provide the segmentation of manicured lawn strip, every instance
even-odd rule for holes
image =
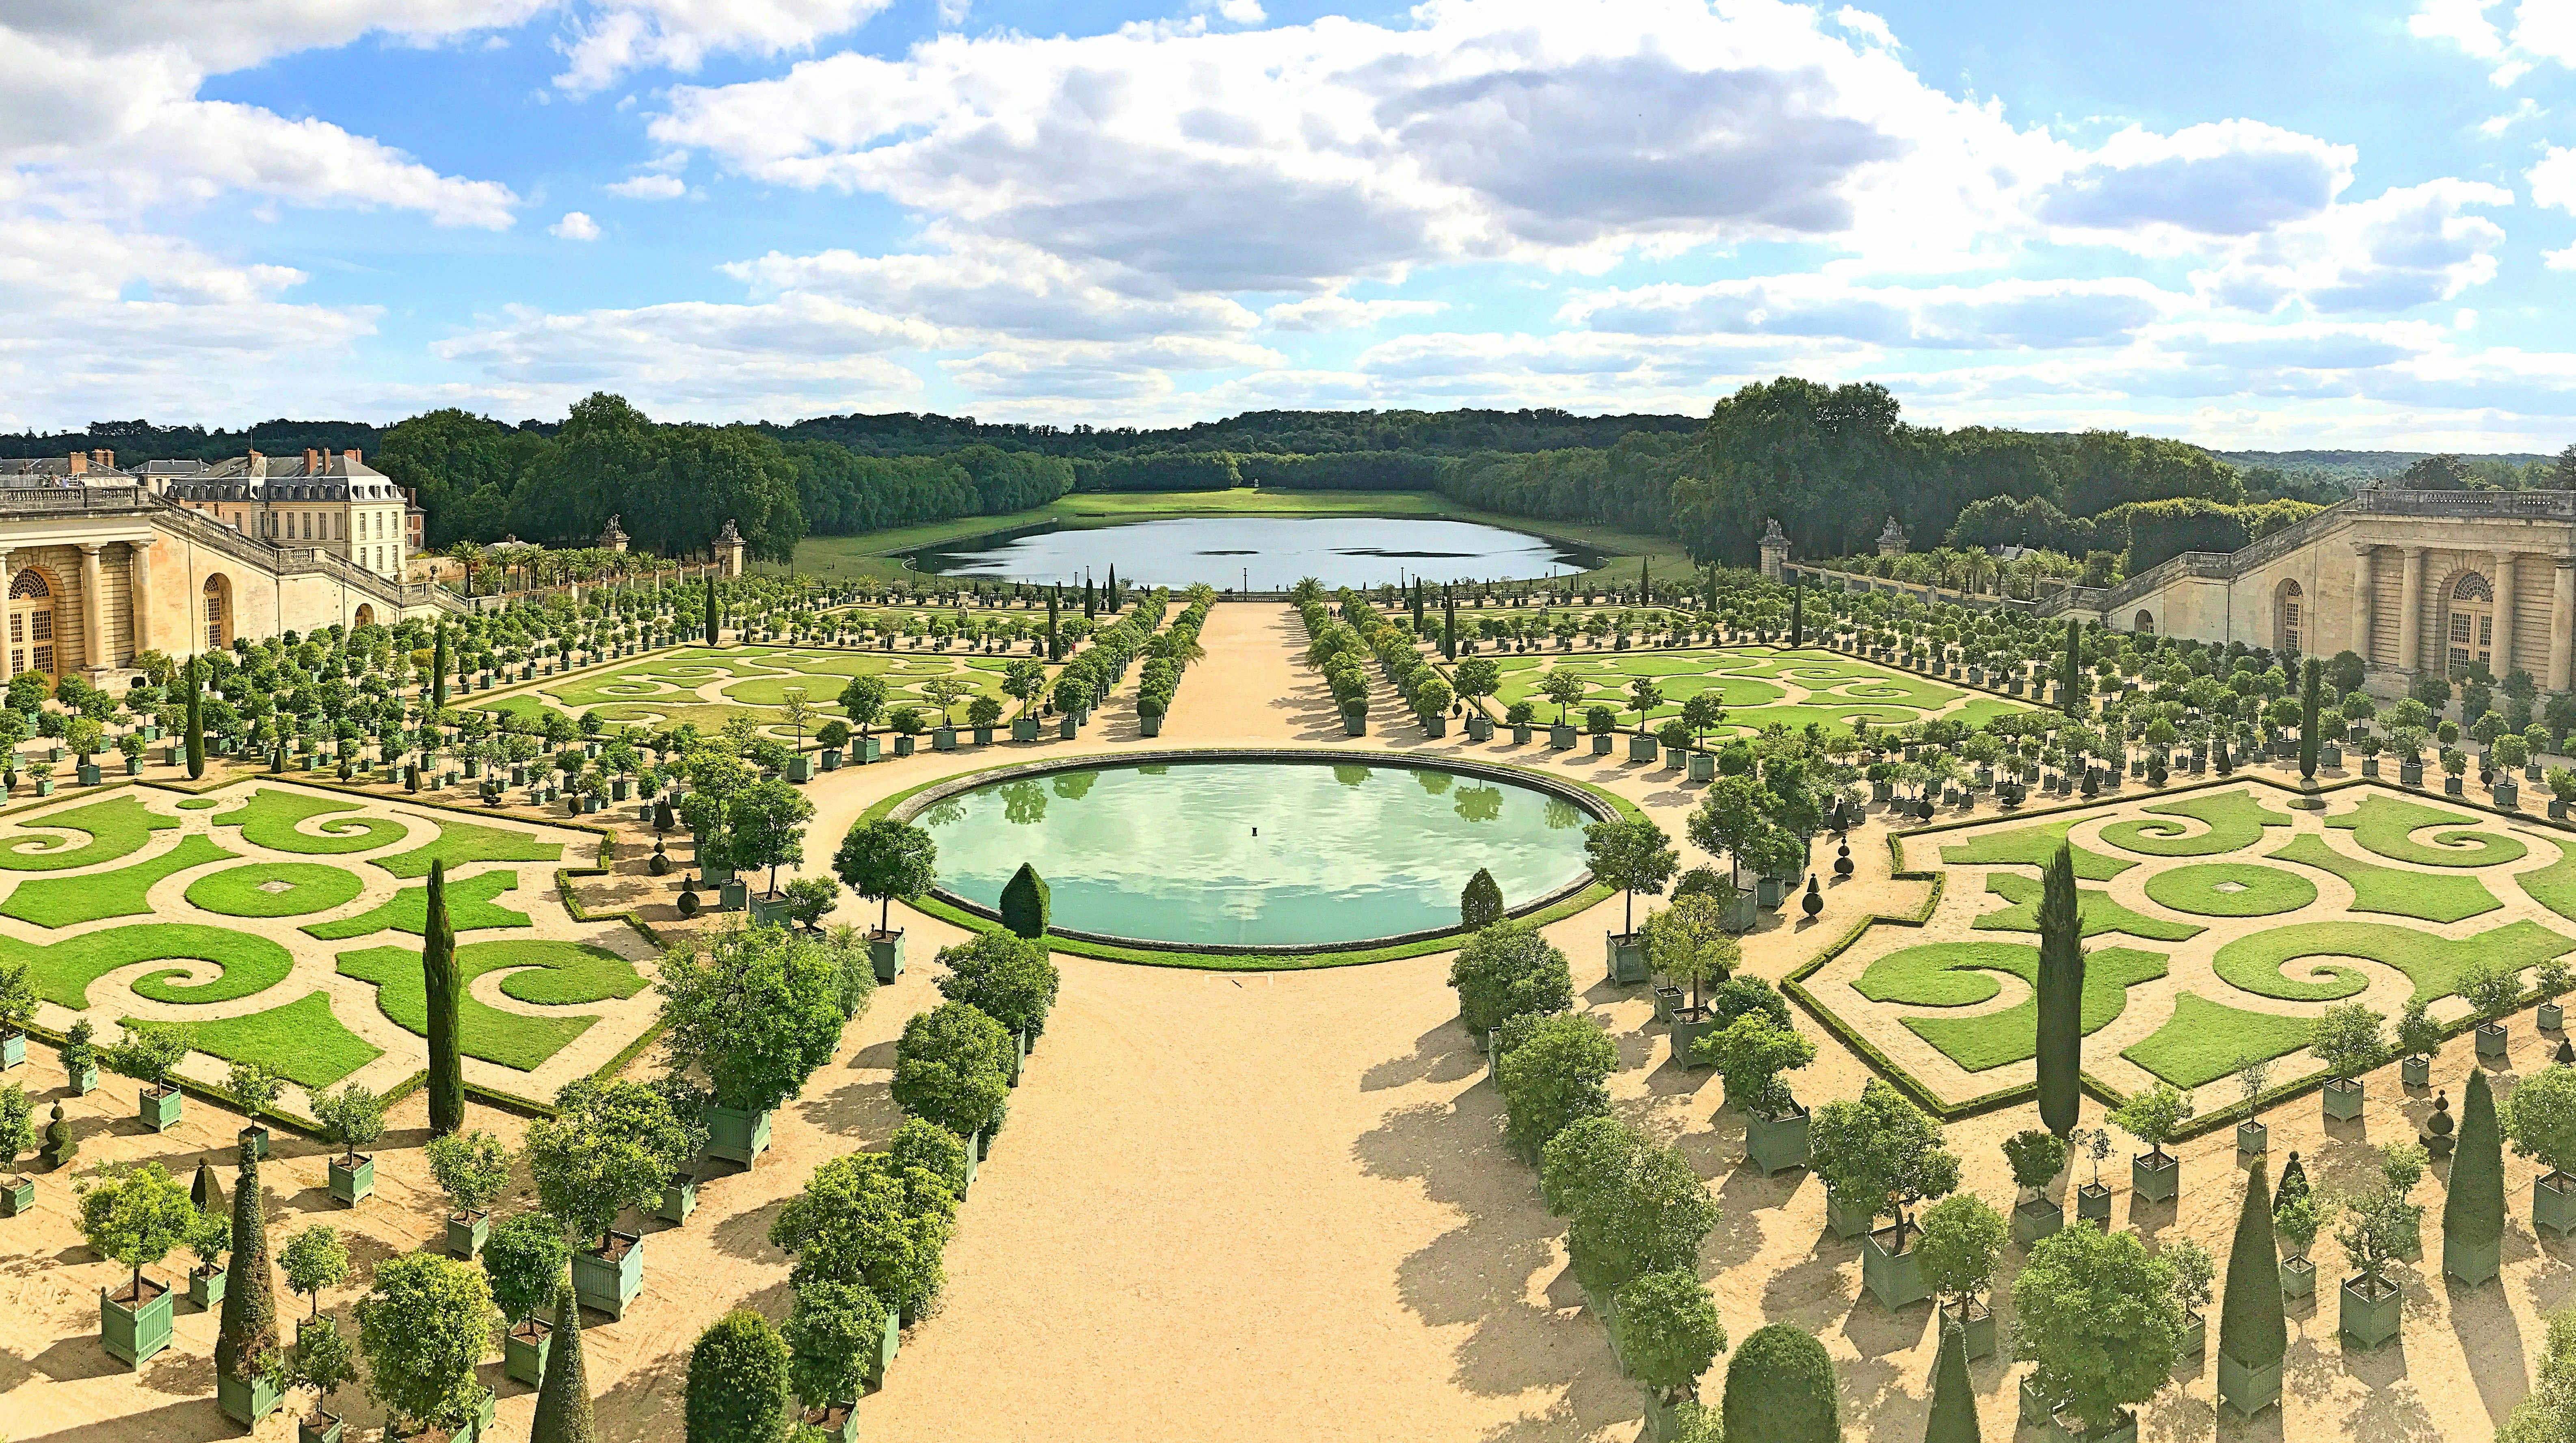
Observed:
[[[632,963],[604,949],[572,942],[511,939],[461,945],[457,954],[466,993],[461,1011],[460,1048],[466,1054],[523,1072],[534,1070],[599,1020],[595,1015],[529,1017],[481,1004],[472,994],[473,981],[484,972],[509,969],[501,990],[519,1000],[546,1005],[567,1005],[631,996],[647,984]],[[426,1000],[419,951],[391,945],[339,954],[339,973],[377,984],[379,1008],[388,1019],[416,1035],[426,1035]]]
[[[2257,995],[2292,1001],[2325,1001],[2351,996],[2366,990],[2367,978],[2354,967],[2318,960],[2306,971],[2328,980],[2301,981],[2284,974],[2285,965],[2305,959],[2361,958],[2397,968],[2416,984],[2413,996],[2430,1002],[2454,991],[2458,971],[2473,958],[2488,955],[2517,970],[2576,949],[2576,942],[2529,921],[2517,921],[2465,939],[2453,940],[2390,924],[2366,922],[2317,922],[2279,927],[2234,940],[2219,949],[2212,963],[2220,979]]]
[[[433,861],[443,859],[451,870],[476,862],[560,862],[564,844],[543,841],[527,832],[439,819],[439,836],[433,841],[411,851],[374,859],[374,864],[402,879],[426,877]]]
[[[240,807],[212,818],[216,826],[240,826],[245,841],[269,850],[301,854],[343,854],[364,851],[402,840],[408,833],[402,823],[384,819],[347,816],[319,823],[317,834],[299,830],[300,822],[359,810],[355,804],[307,793],[260,787]]]
[[[154,923],[115,927],[41,946],[0,937],[0,955],[29,963],[39,996],[71,1010],[86,1010],[88,984],[107,973],[139,962],[183,959],[215,963],[222,974],[211,982],[194,986],[168,979],[185,975],[173,969],[147,974],[133,985],[134,992],[151,1000],[182,1004],[210,1004],[252,995],[283,980],[292,969],[292,957],[277,943],[254,935],[202,924]]]
[[[296,1001],[267,1011],[191,1024],[191,1044],[197,1050],[229,1061],[262,1063],[311,1092],[326,1088],[375,1060],[381,1052],[338,1021],[326,991],[316,990]]]
[[[529,915],[497,905],[492,899],[518,886],[517,872],[497,869],[448,884],[447,897],[452,927],[461,932],[482,928],[531,926]],[[352,917],[308,925],[300,929],[317,939],[332,941],[345,940],[389,929],[425,936],[427,888],[423,886],[401,889],[377,907]]]
[[[2230,862],[2179,867],[2150,875],[2143,886],[2150,899],[2175,911],[2195,915],[2231,918],[2267,916],[2297,911],[2318,899],[2315,885],[2299,874],[2255,864]],[[2232,892],[2218,890],[2221,884],[2232,883],[2244,890]],[[2299,840],[2317,842],[2312,835]]]
[[[1972,698],[1955,711],[1946,714],[1973,729],[1983,726],[1996,718],[2026,711],[2030,708],[2024,704],[2000,698],[1978,696]]]
[[[2344,879],[2355,891],[2353,911],[2405,916],[2437,923],[2451,923],[2501,908],[2502,904],[2478,877],[2405,871],[2346,857],[2312,834],[2302,834],[2268,856],[2327,871]],[[2546,872],[2566,874],[2560,896],[2576,908],[2576,869],[2564,861]],[[2534,899],[2574,920],[2576,913],[2552,904],[2535,891]],[[2534,873],[2521,877],[2526,890],[2531,890]]]
[[[139,850],[149,841],[152,832],[179,827],[179,820],[149,811],[138,796],[128,792],[98,802],[21,821],[21,828],[69,829],[86,834],[88,841],[76,845],[61,837],[41,834],[0,839],[0,869],[23,871],[57,871],[103,863]]]
[[[2124,1050],[2121,1055],[2158,1078],[2188,1090],[2233,1074],[2248,1060],[2278,1058],[2306,1046],[2313,1026],[2312,1019],[2241,1010],[2188,993],[2178,994],[2172,1016],[2155,1033]]]
[[[1903,949],[1872,962],[1853,987],[1872,1001],[1901,1006],[1968,1006],[1992,999],[2002,988],[1989,972],[2004,972],[2019,977],[2034,990],[2012,1009],[1964,1018],[1904,1017],[1903,1024],[1970,1073],[1983,1071],[2035,1057],[2037,947],[1998,943],[1936,943]],[[2088,951],[2081,1007],[2083,1034],[2096,1032],[2121,1015],[2129,986],[2167,975],[2165,956],[2122,947]]]
[[[2560,854],[2558,861],[2547,867],[2519,874],[2515,880],[2534,901],[2564,918],[2576,921],[2576,845],[2551,837]]]
[[[260,862],[213,872],[189,885],[184,899],[201,910],[233,917],[268,918],[307,914],[341,906],[359,895],[363,885],[355,875],[340,867],[311,863]],[[284,891],[262,890],[271,883],[285,883]]]
[[[178,801],[177,806],[183,810],[201,810],[210,809],[220,804],[220,799],[209,797],[190,797]]]
[[[2177,942],[2188,940],[2206,929],[2201,926],[2152,917],[2129,909],[2101,889],[2078,888],[2079,908],[2083,938],[2115,931],[2146,940]],[[2015,905],[1975,918],[1972,928],[2037,933],[2037,914],[2045,886],[2040,880],[2011,873],[1995,872],[1987,874],[1987,892],[2004,898]]]
[[[2101,840],[2129,852],[2158,857],[2189,857],[2221,855],[2251,846],[2260,840],[2264,827],[2289,826],[2289,816],[2266,810],[2245,790],[2202,793],[2150,806],[2144,810],[2160,816],[2121,822],[2103,828]],[[2186,835],[2190,829],[2182,822],[2158,817],[2190,818],[2207,824],[2208,830],[2198,835]]]
[[[2509,863],[2526,856],[2528,848],[2516,838],[2471,830],[2476,819],[2372,792],[2351,812],[2326,818],[2327,827],[2353,831],[2359,844],[2369,851],[2394,860],[2439,867],[2474,868]],[[2436,834],[2429,842],[2419,842],[2412,836],[2417,830],[2446,825],[2456,829]]]
[[[186,869],[237,856],[201,834],[189,834],[164,855],[114,871],[70,877],[44,877],[21,882],[0,905],[0,913],[47,928],[62,928],[111,917],[149,913],[148,890],[159,881]]]
[[[1984,836],[1942,848],[1942,863],[1953,866],[2048,865],[2076,819],[2069,819]],[[2138,863],[2076,847],[2072,857],[2075,874],[2083,880],[2108,881]]]

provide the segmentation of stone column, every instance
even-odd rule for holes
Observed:
[[[2356,542],[2351,544],[2355,555],[2355,578],[2348,645],[2368,663],[2374,658],[2373,648],[2375,544]]]
[[[2495,660],[2491,668],[2499,678],[2514,669],[2515,606],[2516,598],[2516,553],[2508,550],[2498,550],[2493,553],[2496,633],[2492,653]]]
[[[148,536],[130,543],[129,581],[132,643],[134,651],[139,654],[152,648],[150,633],[152,616],[151,608],[150,553],[157,540],[157,536]]]
[[[2553,555],[2554,586],[2546,685],[2551,692],[2568,690],[2571,680],[2571,649],[2576,647],[2576,555]]]
[[[0,598],[5,598],[19,569],[15,563],[14,553],[0,548]],[[5,635],[0,635],[0,680],[13,674],[10,667],[10,649],[7,645]],[[5,610],[5,602],[0,602],[0,610]]]
[[[83,668],[95,672],[111,664],[105,658],[103,605],[100,556],[102,547],[97,543],[80,543],[80,573],[82,589],[82,635],[84,646]]]
[[[2427,548],[2420,545],[2409,545],[2402,548],[2404,556],[2401,593],[2402,603],[2399,665],[2410,671],[2421,670],[2421,611]]]

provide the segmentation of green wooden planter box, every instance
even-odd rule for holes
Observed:
[[[2256,1367],[2240,1363],[2222,1351],[2217,1360],[2218,1399],[2221,1406],[2234,1410],[2241,1416],[2251,1418],[2266,1407],[2279,1405],[2282,1390],[2283,1364],[2279,1359]]]
[[[889,933],[870,934],[869,948],[876,979],[880,984],[891,984],[904,972],[906,957],[906,933],[904,929],[897,929]]]
[[[93,1063],[69,1079],[70,1089],[75,1096],[84,1096],[98,1089],[100,1082],[99,1068]]]
[[[2313,1261],[2304,1257],[2294,1257],[2283,1260],[2280,1270],[2285,1298],[2313,1297],[2315,1290],[2315,1267]]]
[[[958,746],[956,732],[952,727],[933,728],[932,739],[934,750],[938,752],[954,752]]]
[[[1576,744],[1578,733],[1575,727],[1568,725],[1553,725],[1549,728],[1550,748],[1556,750],[1571,750]]]
[[[787,772],[787,779],[792,783],[806,783],[812,780],[814,773],[814,761],[810,755],[800,754],[790,760]]]
[[[504,1337],[505,1377],[534,1387],[541,1385],[551,1343],[551,1324],[531,1317],[513,1326]]]
[[[144,1089],[138,1096],[138,1113],[144,1124],[156,1132],[165,1132],[181,1120],[184,1106],[184,1093],[174,1085],[158,1089]]]
[[[1847,1241],[1870,1231],[1875,1219],[1875,1213],[1865,1212],[1856,1205],[1846,1206],[1829,1191],[1826,1197],[1828,1226],[1838,1238]]]
[[[2326,1083],[2321,1092],[2324,1115],[2328,1120],[2341,1121],[2360,1117],[2364,1106],[2364,1085],[2357,1081],[2334,1079]]]
[[[1596,733],[1591,735],[1591,754],[1597,756],[1607,756],[1611,754],[1614,744],[1614,738],[1609,733]]]
[[[254,1159],[265,1161],[270,1155],[271,1134],[264,1126],[252,1125],[238,1130],[237,1137],[239,1142],[248,1146]]]
[[[881,739],[872,736],[855,739],[851,744],[851,752],[855,762],[862,765],[877,762],[881,756]]]
[[[618,1320],[642,1289],[643,1263],[640,1238],[635,1234],[611,1231],[611,1248],[623,1248],[619,1256],[603,1256],[597,1249],[583,1248],[572,1253],[571,1271],[577,1303]]]
[[[2011,1237],[2015,1243],[2027,1248],[2039,1239],[2060,1231],[2064,1223],[2063,1209],[2058,1203],[2042,1197],[2017,1204],[2011,1214]]]
[[[1069,713],[1059,718],[1057,731],[1059,740],[1072,740],[1077,738],[1079,727],[1078,719]]]
[[[2466,1242],[2446,1235],[2443,1244],[2443,1266],[2445,1274],[2469,1286],[2475,1286],[2494,1279],[2499,1275],[2501,1240],[2478,1243]]]
[[[2375,1348],[2397,1337],[2400,1329],[2403,1293],[2394,1283],[2384,1284],[2385,1292],[2374,1298],[2361,1289],[2362,1278],[2357,1277],[2345,1281],[2340,1290],[2339,1334],[2364,1348]]]
[[[1365,711],[1345,712],[1342,717],[1346,736],[1358,737],[1366,734],[1367,720]]]
[[[1651,970],[1646,953],[1645,939],[1643,933],[1620,934],[1606,933],[1607,979],[1615,985],[1628,985],[1650,981]]]
[[[2203,1313],[2186,1312],[2184,1329],[2179,1340],[2178,1355],[2182,1365],[2197,1367],[2203,1359],[2207,1350],[2207,1318]]]
[[[2160,1202],[2174,1202],[2179,1191],[2180,1159],[2168,1153],[2159,1159],[2155,1153],[2145,1155],[2133,1157],[2132,1172],[2133,1194],[2136,1199]]]
[[[1039,720],[1034,717],[1024,716],[1013,720],[1011,727],[1011,737],[1014,742],[1036,742],[1039,738]]]
[[[173,1290],[148,1278],[143,1281],[147,1297],[136,1307],[116,1302],[108,1289],[100,1289],[101,1342],[111,1357],[136,1369],[170,1345],[172,1337]]]
[[[1704,1015],[1695,1018],[1677,1012],[1669,1030],[1672,1058],[1687,1070],[1710,1066],[1696,1057],[1696,1043],[1701,1038],[1715,1033],[1718,1029],[1715,1019]]]
[[[1702,751],[1694,751],[1689,754],[1687,774],[1689,780],[1699,782],[1713,781],[1716,774],[1716,758],[1714,754]]]
[[[225,1417],[242,1426],[253,1428],[282,1404],[283,1393],[275,1379],[266,1376],[246,1379],[235,1378],[219,1372],[216,1379],[218,1406]]]
[[[210,1268],[202,1267],[189,1271],[187,1294],[189,1301],[201,1311],[212,1311],[221,1305],[225,1296],[228,1273],[226,1269],[220,1267]]]
[[[1809,1160],[1809,1114],[1805,1108],[1794,1108],[1791,1112],[1775,1118],[1747,1112],[1744,1156],[1767,1177],[1793,1167],[1805,1166]]]
[[[2079,1221],[2096,1222],[2108,1229],[2112,1211],[2112,1194],[2109,1187],[2094,1183],[2088,1183],[2077,1188],[2077,1216]]]
[[[2536,1024],[2541,1031],[2557,1032],[2564,1030],[2564,1005],[2556,1002],[2543,1002],[2537,1009]]]
[[[297,1443],[342,1443],[344,1424],[342,1416],[318,1410],[313,1413],[299,1418],[297,1424]]]
[[[2124,1415],[2122,1421],[2110,1428],[2097,1431],[2085,1431],[2070,1420],[2053,1417],[2047,1422],[2047,1435],[2052,1441],[2063,1440],[2067,1443],[2136,1443],[2138,1431],[2134,1414]]]
[[[445,1217],[444,1223],[446,1248],[450,1256],[469,1261],[477,1259],[489,1233],[490,1220],[488,1213],[479,1211]]]
[[[343,1157],[332,1158],[328,1165],[328,1184],[331,1195],[345,1205],[352,1207],[372,1194],[374,1177],[372,1156],[361,1154],[353,1160]]]
[[[2236,1130],[2237,1149],[2241,1154],[2262,1155],[2268,1151],[2268,1126],[2258,1122],[2240,1123]]]
[[[2421,1088],[2430,1086],[2430,1056],[2409,1056],[2401,1059],[2401,1086],[2412,1088]]]
[[[1676,1012],[1682,1008],[1686,994],[1679,987],[1657,986],[1650,990],[1655,1009],[1655,1022],[1670,1023]]]
[[[1493,724],[1489,718],[1477,713],[1470,713],[1467,719],[1467,730],[1469,739],[1473,742],[1490,742],[1493,732]]]
[[[1530,744],[1533,738],[1533,728],[1529,726],[1512,726],[1513,746],[1525,746]]]
[[[870,1373],[870,1383],[881,1386],[888,1370],[899,1354],[901,1343],[901,1320],[896,1312],[890,1310],[885,1314],[882,1332],[873,1368]]]
[[[898,735],[895,739],[895,754],[898,758],[911,756],[915,753],[917,740],[914,736],[904,735]]]
[[[2025,1375],[2019,1385],[2019,1423],[2023,1428],[2049,1426],[2057,1406],[2056,1401],[2040,1388],[2035,1376]]]
[[[697,1207],[697,1182],[693,1179],[680,1178],[666,1184],[654,1214],[657,1219],[675,1224],[684,1224]]]
[[[1928,1298],[1930,1293],[1923,1280],[1919,1255],[1912,1251],[1894,1252],[1881,1239],[1881,1232],[1872,1232],[1862,1239],[1863,1285],[1882,1306],[1892,1312]]]
[[[2509,1036],[2507,1031],[2502,1025],[2490,1023],[2475,1028],[2475,1054],[2480,1060],[2495,1059],[2507,1058]]]
[[[2553,1172],[2534,1180],[2532,1212],[2535,1228],[2545,1227],[2564,1236],[2576,1231],[2576,1175]]]
[[[1982,1305],[1973,1303],[1968,1305],[1963,1319],[1961,1311],[1942,1304],[1939,1310],[1945,1327],[1956,1323],[1961,1329],[1967,1358],[1971,1362],[1993,1355],[1997,1345],[1997,1322],[1991,1311]]]
[[[710,1133],[705,1151],[708,1155],[750,1166],[771,1144],[772,1112],[765,1110],[754,1112],[711,1105],[706,1109],[705,1118]]]
[[[820,1433],[827,1443],[857,1443],[858,1434],[854,1400],[842,1400],[820,1409],[808,1410],[803,1415],[804,1424]]]
[[[1633,763],[1652,763],[1658,761],[1661,753],[1659,740],[1651,736],[1631,736],[1628,741],[1628,760]]]
[[[36,1182],[34,1178],[19,1174],[0,1183],[0,1217],[14,1217],[33,1211],[36,1194]]]
[[[839,748],[827,748],[818,753],[822,771],[829,772],[837,770],[841,764],[843,754]]]

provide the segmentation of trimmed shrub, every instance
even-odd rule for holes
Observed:
[[[1060,981],[1059,973],[1043,944],[1016,929],[983,931],[966,942],[942,949],[935,960],[948,971],[937,984],[945,999],[974,1006],[1009,1030],[1025,1030],[1033,1035],[1041,1031],[1055,1001]],[[1041,896],[1039,935],[1043,935],[1043,900]]]
[[[1831,1359],[1820,1341],[1805,1330],[1787,1323],[1772,1323],[1756,1331],[1736,1350],[1728,1369],[1723,1400],[1723,1435],[1730,1443],[1841,1443],[1836,1385]]]
[[[999,898],[999,913],[1003,926],[1011,933],[1023,939],[1038,939],[1048,934],[1050,919],[1050,892],[1043,878],[1025,861],[1006,885]]]
[[[2505,1204],[2502,1171],[2502,1139],[2496,1107],[2483,1068],[2472,1068],[2465,1091],[2456,1155],[2451,1169],[2442,1225],[2447,1237],[2481,1246],[2498,1241],[2504,1228]]]
[[[1579,1014],[1562,1013],[1542,1019],[1500,1063],[1497,1081],[1508,1111],[1507,1133],[1514,1147],[1526,1158],[1536,1162],[1545,1143],[1570,1121],[1608,1113],[1607,1077],[1618,1067],[1618,1048],[1599,1025]]]
[[[1453,961],[1448,982],[1458,993],[1461,1023],[1479,1038],[1516,1014],[1555,1014],[1570,1008],[1575,994],[1567,958],[1529,922],[1505,920],[1474,934]]]
[[[739,1307],[712,1323],[699,1337],[690,1355],[684,1412],[686,1443],[779,1443],[788,1425],[789,1349],[763,1316]]]
[[[2279,1362],[2286,1352],[2287,1335],[2273,1223],[2273,1209],[2263,1160],[2258,1158],[2249,1171],[2247,1185],[2229,1256],[2220,1318],[2219,1351],[2243,1366],[2257,1368]]]
[[[1016,1047],[1002,1024],[969,1003],[950,1001],[909,1018],[897,1044],[892,1096],[908,1113],[925,1118],[964,1138],[988,1129],[1008,1098],[1008,1075]]]
[[[1726,1345],[1725,1331],[1708,1288],[1690,1268],[1679,1268],[1642,1274],[1618,1289],[1616,1318],[1613,1324],[1621,1358],[1631,1375],[1660,1394],[1668,1404],[1695,1397],[1698,1380]]]
[[[594,1443],[596,1432],[592,1401],[588,1390],[578,1303],[568,1281],[557,1285],[554,1324],[531,1429],[531,1443]]]

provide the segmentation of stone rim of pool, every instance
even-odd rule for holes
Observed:
[[[912,822],[943,801],[1000,783],[1066,773],[1167,765],[1272,763],[1313,766],[1353,765],[1448,773],[1458,777],[1503,783],[1566,801],[1582,813],[1586,823],[1618,819],[1617,807],[1605,797],[1567,779],[1510,766],[1466,759],[1428,758],[1397,752],[1337,749],[1193,748],[1085,754],[1077,757],[1037,758],[943,778],[901,798],[887,813],[896,821]],[[1452,925],[1360,938],[1279,943],[1224,943],[1176,941],[1052,925],[1051,937],[1147,952],[1218,956],[1275,956],[1322,955],[1394,947],[1462,934],[1462,928]],[[1520,918],[1559,904],[1594,884],[1589,869],[1578,866],[1570,878],[1541,894],[1511,904],[1505,915]],[[999,923],[998,911],[939,885],[930,894],[938,902],[986,923]]]
[[[1421,576],[1430,584],[1442,584],[1436,573],[1449,561],[1449,581],[1534,581],[1595,571],[1620,559],[1596,545],[1529,526],[1478,517],[1368,513],[1318,515],[1251,513],[1123,517],[1093,524],[1091,518],[1006,527],[932,543],[899,553],[907,570],[925,577],[980,584],[1047,585],[1051,580],[1079,586],[1080,574],[1040,574],[1039,569],[983,570],[967,554],[1006,548],[1015,542],[1066,534],[1100,538],[1103,549],[1117,545],[1115,533],[1177,528],[1274,525],[1280,538],[1293,540],[1303,533],[1336,534],[1337,523],[1383,524],[1421,539],[1436,528],[1456,528],[1452,544],[1465,544],[1475,532],[1518,538],[1554,555],[1544,562],[1530,554],[1517,564],[1503,557],[1445,553],[1383,553],[1376,566],[1386,574],[1326,581],[1328,591],[1344,585],[1365,588],[1394,583],[1400,575]],[[1120,574],[1145,585],[1166,585],[1176,591],[1197,579],[1234,593],[1241,558],[1268,555],[1264,547],[1219,551],[1179,549],[1177,541],[1148,564],[1119,559]],[[1219,556],[1227,559],[1191,579],[1169,569],[1175,556]],[[1250,589],[1255,594],[1282,593],[1291,583],[1266,576]],[[1311,560],[1279,573],[1321,573],[1334,563]]]

